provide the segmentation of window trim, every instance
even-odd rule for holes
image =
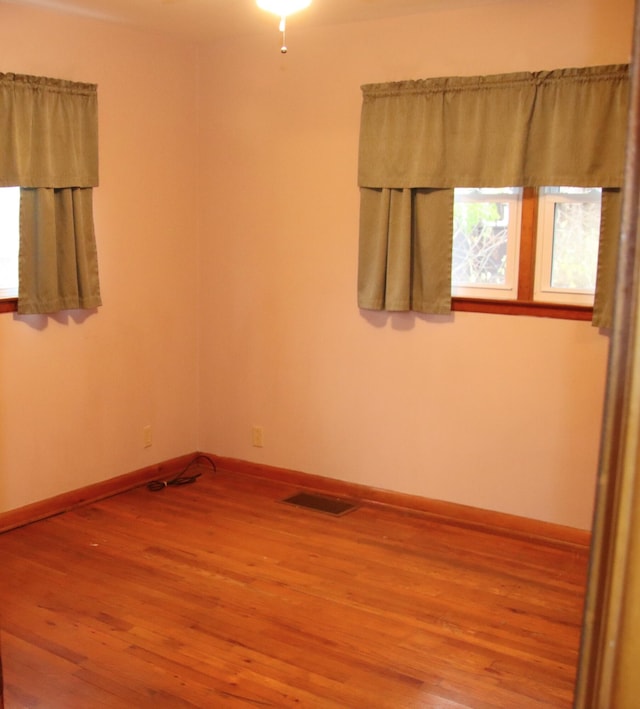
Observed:
[[[0,289],[0,313],[11,312],[16,312],[18,300],[17,295],[13,289]]]
[[[592,306],[562,305],[554,303],[526,302],[515,300],[492,300],[476,298],[454,297],[452,301],[452,312],[468,312],[507,315],[529,316],[586,321],[591,321],[593,316],[593,310]]]

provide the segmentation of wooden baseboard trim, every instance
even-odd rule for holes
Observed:
[[[145,484],[156,479],[167,479],[180,473],[198,454],[192,453],[150,466],[78,489],[65,493],[0,514],[0,533],[32,523],[117,494]]]
[[[570,547],[579,551],[588,552],[591,540],[591,532],[570,527],[479,508],[390,491],[287,469],[208,454],[214,461],[219,469],[276,480],[317,492],[378,504],[396,507],[433,516],[450,524],[516,538],[529,540],[563,548]]]
[[[479,508],[381,489],[297,471],[205,453],[194,452],[85,487],[0,514],[0,533],[23,526],[120,493],[145,484],[155,479],[167,479],[180,473],[199,455],[208,455],[220,470],[276,480],[304,489],[371,503],[395,507],[432,516],[450,524],[521,539],[526,539],[554,546],[571,547],[579,551],[588,551],[591,541],[591,532],[570,527]]]

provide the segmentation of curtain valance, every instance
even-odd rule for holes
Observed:
[[[0,74],[0,186],[15,186],[40,188],[92,187],[98,185],[98,145],[97,86],[90,84],[10,73]]]
[[[566,185],[618,187],[622,184],[628,103],[628,64],[473,77],[451,77],[368,85],[363,86],[359,158],[359,186],[372,188],[433,188]]]

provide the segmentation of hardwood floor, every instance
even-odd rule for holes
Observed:
[[[0,535],[2,643],[6,709],[39,707],[43,709],[276,707],[482,709],[571,707],[587,565],[587,549],[553,547],[446,524],[422,514],[367,503],[348,515],[333,517],[280,502],[298,488],[264,479],[202,468],[203,476],[193,485],[152,493],[142,488]]]

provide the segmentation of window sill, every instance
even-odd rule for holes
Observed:
[[[17,312],[17,301],[18,301],[16,289],[0,289],[0,313],[11,312]]]
[[[593,308],[586,306],[563,305],[548,303],[517,301],[502,301],[472,298],[453,297],[452,302],[452,311],[477,312],[495,314],[518,315],[587,321],[591,321],[593,314]]]

